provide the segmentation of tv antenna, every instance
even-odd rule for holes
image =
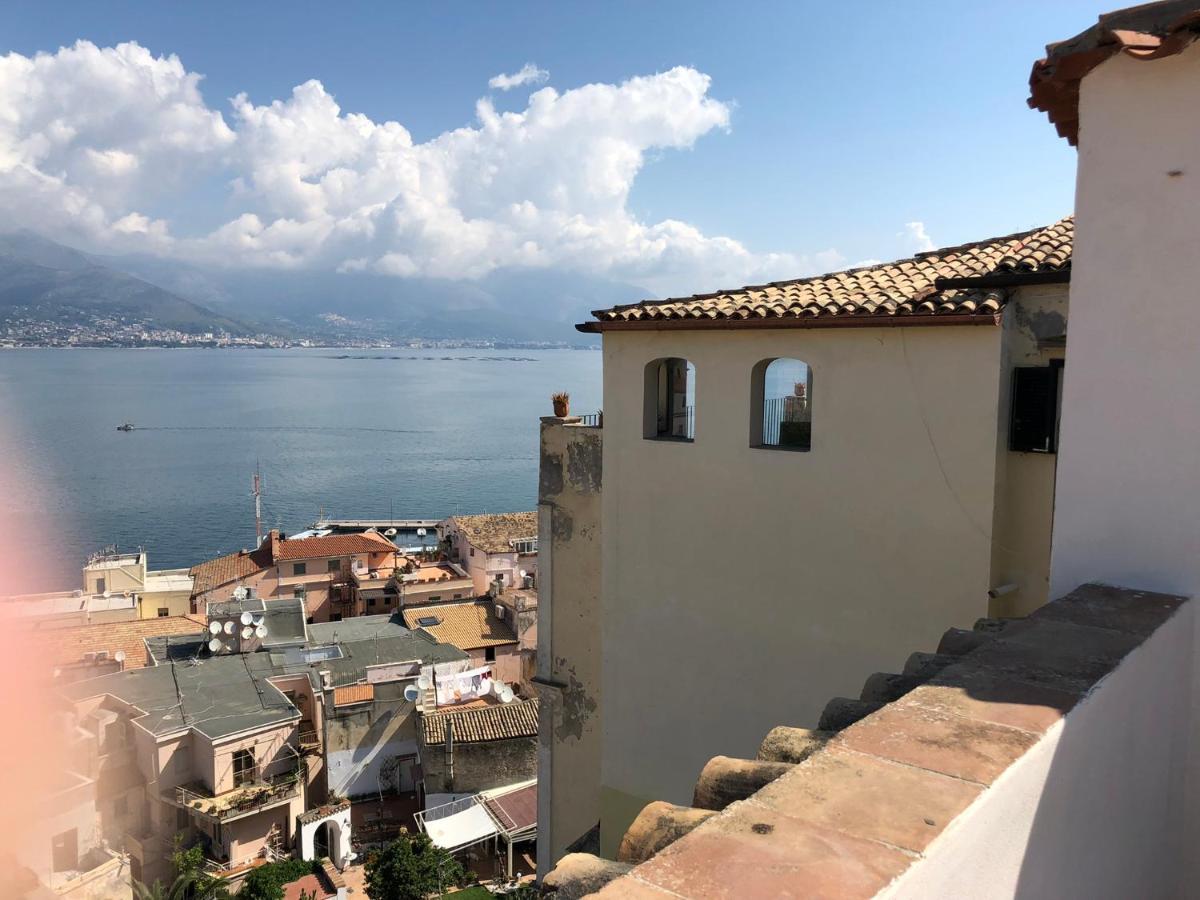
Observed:
[[[261,546],[263,538],[262,530],[261,507],[261,477],[259,461],[256,458],[256,468],[252,480],[252,495],[254,499],[255,511],[256,548]]]

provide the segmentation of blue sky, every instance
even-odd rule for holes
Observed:
[[[399,121],[417,143],[476,122],[475,101],[488,94],[499,112],[524,110],[531,88],[489,92],[488,79],[532,62],[549,73],[546,83],[560,93],[591,83],[615,85],[684,65],[712,78],[706,95],[728,108],[728,127],[705,127],[684,145],[650,146],[628,193],[626,210],[640,223],[679,219],[708,236],[728,236],[755,253],[790,254],[807,266],[831,247],[843,263],[912,253],[904,223],[921,222],[934,244],[943,245],[1041,225],[1071,211],[1076,154],[1025,101],[1029,68],[1048,42],[1065,38],[1092,24],[1101,9],[1090,2],[795,3],[713,3],[333,4],[203,3],[9,4],[0,15],[0,50],[28,56],[86,39],[103,48],[134,40],[156,56],[176,54],[187,71],[201,74],[202,102],[232,122],[228,99],[243,91],[255,106],[290,97],[293,86],[317,78],[345,113],[360,112],[375,122]],[[229,170],[222,164],[190,179],[171,194],[171,229],[183,234],[189,217],[214,225],[227,218]],[[138,211],[161,215],[161,198],[150,197]]]

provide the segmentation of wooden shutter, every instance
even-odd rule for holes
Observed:
[[[1013,376],[1009,450],[1022,452],[1055,452],[1058,385],[1058,367],[1021,367],[1014,369]]]

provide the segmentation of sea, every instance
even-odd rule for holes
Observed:
[[[294,534],[322,516],[347,519],[439,518],[452,514],[530,510],[537,503],[538,417],[551,414],[551,393],[569,391],[573,414],[595,412],[601,401],[601,353],[590,350],[297,349],[293,350],[128,349],[24,349],[0,351],[0,503],[6,503],[3,559],[21,559],[37,548],[46,561],[34,571],[6,574],[9,590],[57,590],[77,587],[85,557],[102,547],[145,548],[152,569],[180,567],[255,544],[252,475],[261,471],[263,525]]]

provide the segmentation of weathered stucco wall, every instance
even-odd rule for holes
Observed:
[[[381,787],[385,790],[393,789],[398,775],[397,760],[418,756],[415,705],[402,699],[380,700],[354,707],[332,708],[331,693],[327,693],[325,731],[328,789],[331,794],[349,798],[380,793]]]
[[[1200,310],[1200,114],[1200,45],[1194,44],[1178,55],[1146,63],[1118,54],[1091,72],[1081,84],[1079,161],[1076,204],[1077,232],[1073,261],[1070,359],[1065,384],[1053,562],[1053,591],[1089,579],[1142,585],[1149,589],[1195,593],[1200,587],[1200,482],[1195,473],[1200,454]]]
[[[897,671],[913,648],[932,648],[947,625],[968,625],[987,612],[994,502],[1000,362],[1000,328],[968,327],[609,333],[604,340],[603,647],[602,850],[609,854],[641,805],[656,799],[687,803],[702,764],[715,754],[752,757],[765,733],[781,721],[815,727],[824,704],[834,695],[854,696],[872,671]],[[812,451],[793,452],[750,448],[751,371],[759,361],[775,357],[801,358],[814,370]],[[685,357],[696,366],[696,436],[694,444],[643,439],[644,367],[660,357]]]
[[[444,745],[422,746],[420,751],[426,794],[443,793],[471,794],[520,782],[537,777],[537,741],[533,738],[470,743],[455,742],[453,746],[453,778],[450,777],[449,762]]]
[[[600,761],[600,668],[601,502],[603,429],[570,424],[570,420],[542,419],[539,500],[539,562],[536,682],[541,700],[539,727],[539,824],[537,856],[540,875],[546,873],[569,848],[582,849],[593,843],[600,816],[599,795]]]

